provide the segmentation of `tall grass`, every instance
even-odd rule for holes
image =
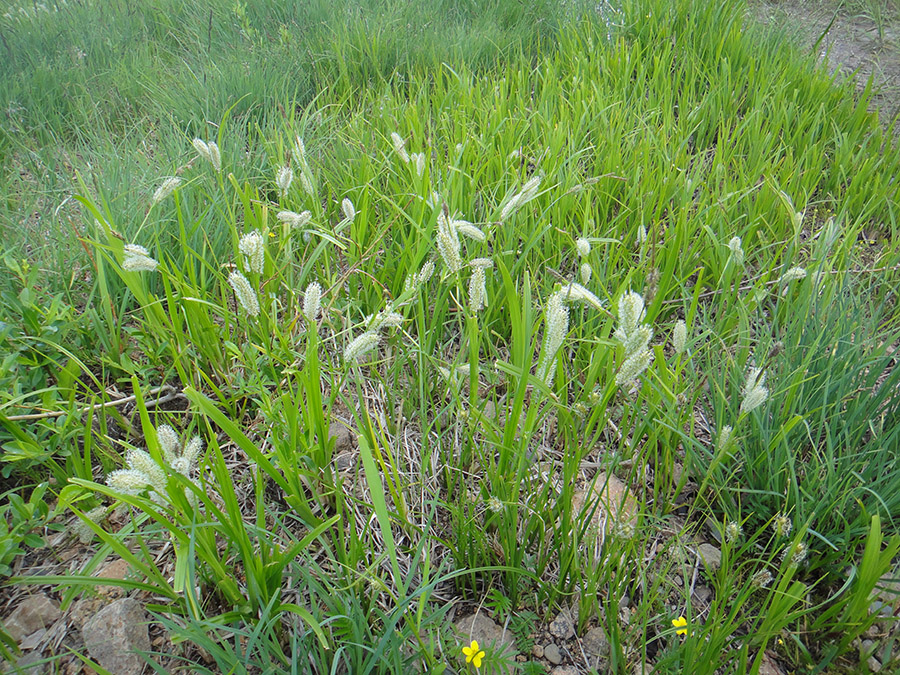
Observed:
[[[53,472],[61,498],[100,541],[90,570],[63,578],[29,577],[19,583],[92,584],[91,569],[111,552],[126,558],[142,578],[122,585],[158,594],[155,610],[174,637],[201,646],[224,671],[244,661],[274,672],[458,671],[460,647],[436,598],[488,602],[497,617],[527,610],[545,621],[560,606],[578,605],[580,630],[597,623],[608,631],[610,670],[624,671],[643,661],[692,672],[758,669],[768,648],[799,667],[840,662],[871,623],[866,599],[897,553],[895,320],[897,175],[900,158],[861,99],[744,21],[739,6],[680,0],[674,3],[630,2],[606,15],[543,5],[525,22],[520,4],[305,5],[303,10],[272,5],[213,7],[212,21],[165,6],[110,9],[133,34],[136,55],[165,46],[151,94],[123,93],[134,109],[115,113],[149,134],[138,144],[115,137],[113,116],[93,126],[109,164],[73,163],[75,192],[49,223],[67,222],[90,279],[44,277],[9,254],[2,339],[13,348],[0,376],[19,387],[0,400],[5,470],[22,484]],[[218,44],[232,30],[246,43],[219,61],[222,74],[188,93],[164,76],[213,57],[196,46]],[[305,50],[292,50],[317,92],[269,88],[268,71],[299,27]],[[36,140],[50,128],[61,158],[81,113],[45,104],[46,118],[22,122]],[[204,440],[195,466],[169,447],[163,424]],[[250,95],[231,90],[226,72],[231,59],[257,74]],[[164,383],[185,397],[188,412],[176,415],[147,394]],[[116,532],[88,514],[127,504],[132,522]],[[137,412],[127,419],[105,387],[114,382],[134,395]],[[720,541],[721,566],[706,566],[696,550],[699,536]],[[330,428],[351,427],[355,441],[339,455]],[[149,554],[154,539],[170,541],[173,558],[162,563]],[[74,24],[97,14],[90,4],[65,9]],[[690,574],[712,589],[708,604],[691,594]],[[192,137],[217,144],[222,163],[197,150]],[[154,200],[154,190],[174,175],[179,186]],[[9,78],[31,77],[38,67],[17,64]],[[487,664],[506,668],[502,653],[489,650]],[[629,621],[621,621],[621,597],[630,597]],[[554,39],[536,37],[549,24]]]

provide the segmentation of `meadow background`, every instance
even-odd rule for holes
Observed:
[[[108,2],[62,1],[0,5],[0,222],[4,272],[0,277],[0,560],[6,616],[31,593],[46,593],[66,615],[112,586],[140,602],[155,637],[145,672],[275,673],[326,672],[856,672],[897,666],[891,586],[900,547],[900,372],[897,368],[898,150],[894,123],[867,109],[874,92],[833,75],[776,30],[755,25],[741,2],[626,0],[621,3],[440,0],[433,2]],[[56,673],[84,662],[109,670],[72,621],[25,651]],[[461,626],[474,612],[506,631],[503,645]],[[98,573],[119,558],[129,567],[123,579],[98,581]],[[0,635],[7,660],[23,658],[8,630]],[[472,638],[485,656],[465,661]]]

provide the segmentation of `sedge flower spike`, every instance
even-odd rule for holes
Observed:
[[[765,380],[765,373],[759,368],[754,367],[749,370],[744,387],[742,391],[742,402],[740,408],[740,413],[745,414],[750,413],[764,403],[768,397],[768,389],[764,386]]]
[[[673,345],[676,354],[683,354],[686,348],[687,334],[687,330],[686,323],[682,320],[678,320],[673,330]]]
[[[460,234],[466,237],[481,242],[485,242],[486,236],[483,231],[468,221],[460,220],[452,220],[452,227]]]
[[[522,206],[533,199],[537,195],[542,179],[542,175],[536,175],[523,185],[520,191],[513,196],[506,204],[501,211],[499,220],[504,221]]]
[[[344,351],[344,361],[350,363],[357,361],[363,356],[377,347],[380,341],[380,338],[377,332],[368,331],[359,336],[349,343]]]
[[[583,286],[589,283],[592,276],[592,268],[590,264],[585,262],[580,265],[580,275]]]
[[[341,207],[345,222],[351,222],[355,219],[356,215],[356,211],[354,206],[352,202],[349,198],[344,198],[341,203]]]
[[[391,137],[395,152],[403,162],[407,164],[410,162],[410,158],[406,150],[404,140],[397,132],[392,132]]]
[[[282,197],[285,197],[293,181],[293,170],[288,165],[279,169],[276,178],[276,183]]]
[[[468,291],[469,295],[469,305],[472,312],[477,313],[487,306],[486,284],[485,267],[475,267],[470,278]]]
[[[292,228],[298,229],[307,225],[311,219],[311,212],[307,210],[300,213],[285,210],[277,213],[276,217],[279,221],[288,225]]]
[[[246,278],[238,272],[234,272],[229,275],[228,281],[232,288],[239,303],[246,313],[252,317],[258,316],[260,309],[259,303],[255,292]]]
[[[263,274],[265,255],[265,249],[263,237],[258,231],[255,230],[242,236],[239,242],[239,250],[247,259],[249,271],[256,274]]]
[[[315,325],[318,314],[320,310],[321,302],[322,288],[318,282],[312,282],[307,287],[304,294],[303,313],[306,318],[310,323]]]
[[[569,311],[564,300],[564,292],[560,291],[550,296],[545,311],[545,321],[544,338],[540,362],[538,366],[537,375],[548,387],[552,385],[555,371],[552,367],[555,356],[561,347],[568,332]]]
[[[785,272],[778,280],[779,284],[802,280],[806,278],[807,274],[806,270],[801,267],[792,267]]]
[[[623,345],[625,350],[624,361],[616,377],[616,382],[619,387],[633,382],[647,369],[654,359],[649,349],[649,343],[652,338],[653,332],[649,326],[641,324],[644,314],[644,300],[637,292],[629,291],[620,298],[619,305],[619,324],[614,335]]]
[[[301,187],[306,194],[313,196],[315,192],[312,180],[309,176],[306,171],[302,171],[299,178]]]
[[[589,256],[591,251],[591,247],[590,243],[588,239],[582,237],[576,240],[576,248],[578,253],[580,257],[585,257]]]
[[[460,243],[456,229],[443,210],[438,214],[437,223],[436,244],[440,255],[448,271],[452,272],[456,272],[462,267],[462,261],[460,253]]]
[[[150,256],[148,251],[144,247],[137,245],[132,244],[124,246],[124,259],[122,265],[123,269],[127,271],[155,271],[159,263]]]
[[[593,306],[598,309],[602,309],[602,303],[597,296],[582,285],[571,281],[568,285],[562,287],[561,292],[565,300],[570,303],[579,302],[584,302]]]
[[[195,138],[192,142],[194,148],[201,157],[210,163],[217,172],[221,171],[221,156],[217,144],[214,142],[207,143],[199,138]]]
[[[729,241],[730,259],[734,262],[736,266],[742,266],[744,261],[744,252],[742,248],[742,242],[740,237],[734,237]]]
[[[151,204],[156,205],[157,204],[172,194],[182,183],[182,179],[178,177],[167,177],[155,191],[151,199]]]

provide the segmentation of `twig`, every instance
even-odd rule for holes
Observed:
[[[147,405],[157,405],[172,399],[176,397],[177,393],[173,387],[169,385],[164,385],[152,389],[147,392],[147,396],[153,396],[159,394],[164,394],[152,401],[148,401]],[[43,419],[63,416],[70,413],[67,411],[53,411],[49,412],[28,414],[9,416],[4,419],[11,421],[19,421]],[[93,405],[82,408],[77,411],[79,415],[104,408],[119,406],[136,400],[137,395],[131,395],[124,398],[113,401]]]

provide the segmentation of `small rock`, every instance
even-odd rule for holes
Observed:
[[[554,643],[550,643],[544,646],[544,658],[552,664],[559,665],[562,661],[562,656],[558,647]]]
[[[571,639],[575,636],[575,632],[573,622],[567,611],[559,612],[557,617],[550,623],[549,630],[554,637],[565,640]]]
[[[24,675],[43,675],[48,672],[48,663],[43,662],[44,658],[38,650],[24,655],[17,660],[16,665],[17,673]]]
[[[868,667],[871,672],[880,672],[882,665],[880,661],[876,657],[872,656],[866,661]]]
[[[768,651],[763,654],[763,656],[758,675],[784,675]]]
[[[604,657],[609,654],[610,646],[607,638],[602,628],[598,627],[593,627],[583,636],[582,645],[586,655],[592,661],[600,657]]]
[[[558,666],[551,671],[551,675],[579,675],[578,669],[572,666]]]
[[[867,639],[862,642],[859,648],[860,656],[866,657],[874,654],[876,646],[873,640]]]
[[[338,454],[351,451],[354,446],[354,440],[353,435],[349,429],[343,424],[339,422],[332,422],[329,426],[329,436],[334,442],[334,453]]]
[[[694,595],[697,600],[702,603],[707,604],[710,600],[712,596],[712,592],[710,588],[702,585],[697,585],[694,590]]]
[[[25,598],[4,622],[5,629],[10,636],[18,642],[27,636],[54,623],[60,616],[60,612],[57,606],[44,594],[36,594]]]
[[[108,579],[124,580],[130,571],[130,565],[123,559],[120,558],[107,563],[92,576]],[[124,595],[125,591],[123,587],[112,585],[99,585],[96,590],[102,594],[113,597],[120,597]]]
[[[703,543],[698,548],[698,552],[701,558],[711,572],[720,568],[722,555],[720,549],[709,543]]]
[[[621,597],[619,601],[618,605],[620,609],[624,609],[629,607],[631,602],[629,596],[626,594]]]
[[[635,665],[633,672],[634,675],[651,675],[653,672],[653,667],[646,663],[639,663]]]
[[[463,644],[467,646],[473,640],[477,641],[482,649],[492,648],[496,656],[507,661],[513,661],[518,656],[511,633],[502,630],[500,626],[482,613],[465,615],[454,622],[454,626]],[[505,671],[483,667],[479,672],[488,675],[492,673],[499,673]]]
[[[117,675],[141,675],[146,661],[135,652],[150,650],[150,645],[146,615],[140,603],[132,598],[124,598],[115,601],[102,609],[86,622],[82,630],[83,639],[90,655],[94,659],[104,668]]]
[[[353,466],[355,456],[354,453],[349,452],[345,452],[336,456],[334,460],[337,471],[344,472],[351,470]]]
[[[535,644],[532,649],[532,655],[536,658],[541,659],[544,655],[544,650],[542,645]]]
[[[618,526],[622,532],[632,531],[637,524],[638,506],[627,485],[614,475],[598,472],[590,491],[579,490],[573,495],[572,504],[573,514],[589,514],[594,524],[603,527],[606,534],[610,533]]]
[[[684,582],[680,574],[674,574],[670,576],[670,580],[678,587],[683,587]]]

